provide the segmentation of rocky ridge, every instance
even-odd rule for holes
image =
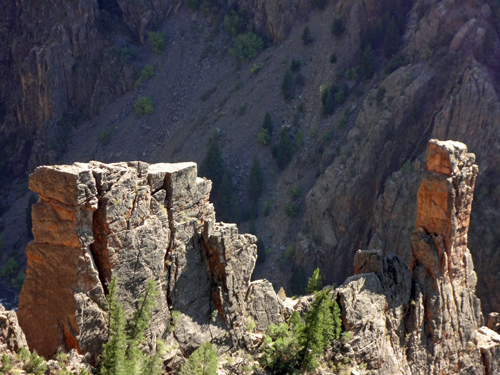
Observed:
[[[258,355],[264,333],[271,324],[286,321],[294,310],[307,311],[311,298],[280,300],[267,280],[250,281],[256,258],[255,236],[239,234],[235,224],[217,223],[209,199],[210,181],[196,176],[196,163],[150,164],[139,162],[108,164],[92,162],[68,166],[40,167],[30,177],[30,188],[41,195],[33,213],[35,239],[28,247],[28,273],[20,298],[18,316],[30,348],[50,357],[59,345],[86,355],[87,360],[94,362],[106,337],[106,313],[102,308],[107,283],[112,276],[118,276],[119,299],[128,313],[135,311],[138,296],[147,279],[156,279],[160,294],[148,334],[148,345],[154,349],[156,339],[163,338],[172,349],[165,358],[167,371],[174,371],[188,354],[208,340],[217,344],[220,353],[242,350]],[[500,370],[500,320],[497,313],[490,314],[486,328],[475,289],[477,278],[466,241],[473,193],[478,170],[474,157],[461,142],[431,140],[428,145],[426,167],[417,196],[417,220],[411,238],[412,250],[409,266],[395,255],[384,256],[381,250],[358,250],[354,260],[354,274],[330,295],[341,307],[344,330],[351,333],[349,341],[333,349],[335,362],[350,357],[353,370],[373,374],[497,374]],[[247,330],[248,318],[256,321],[255,334]],[[174,320],[174,309],[182,314]]]
[[[246,327],[248,317],[255,320],[263,332],[270,324],[282,321],[282,306],[270,284],[262,281],[250,282],[256,258],[255,236],[241,235],[234,224],[216,223],[212,204],[208,200],[212,182],[197,176],[197,164],[191,163],[149,165],[141,162],[106,164],[93,162],[68,166],[46,166],[37,168],[30,178],[30,188],[40,195],[33,209],[34,241],[27,246],[28,265],[26,280],[20,295],[18,315],[30,348],[50,358],[61,345],[65,350],[75,349],[94,364],[106,338],[107,314],[103,308],[107,285],[113,275],[117,277],[119,301],[123,304],[126,315],[133,313],[146,280],[155,279],[160,292],[148,334],[148,344],[153,349],[157,338],[164,338],[177,355],[187,355],[206,341],[217,342],[222,353],[232,347],[254,348]],[[181,313],[180,317],[172,318],[173,310]],[[179,360],[173,355],[170,359],[174,366]]]

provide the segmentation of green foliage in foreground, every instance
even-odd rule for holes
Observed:
[[[331,347],[334,341],[340,339],[342,330],[341,310],[337,302],[332,299],[331,288],[315,292],[314,300],[308,313],[302,319],[297,311],[293,313],[288,323],[283,323],[279,325],[271,325],[267,331],[264,342],[264,353],[261,359],[262,365],[267,368],[274,374],[298,374],[300,369],[314,372],[318,365],[318,358],[323,354],[325,349]],[[322,278],[317,271],[316,280]]]
[[[207,342],[201,346],[191,354],[187,362],[183,364],[180,370],[179,375],[217,375],[218,363],[218,359],[216,350],[213,344]]]
[[[27,373],[31,374],[40,375],[46,374],[45,373],[47,369],[47,364],[44,360],[44,358],[39,356],[35,350],[34,352],[29,355],[29,359],[25,365],[24,364],[24,369]]]
[[[139,301],[139,307],[127,325],[125,318],[122,305],[117,301],[117,280],[114,276],[109,286],[109,293],[107,299],[109,311],[110,326],[108,331],[109,337],[108,342],[103,345],[103,353],[99,359],[98,375],[159,375],[162,371],[162,362],[161,355],[164,350],[164,346],[162,341],[157,341],[157,348],[155,353],[150,358],[140,349],[145,339],[144,333],[148,326],[151,316],[151,312],[156,303],[156,299],[158,295],[154,280],[150,280],[146,283],[144,294]]]

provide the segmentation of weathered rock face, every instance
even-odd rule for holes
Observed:
[[[408,322],[411,332],[408,348],[408,354],[414,373],[422,374],[430,372],[436,374],[459,373],[482,373],[483,369],[478,348],[474,346],[476,330],[484,323],[479,300],[475,295],[475,288],[477,280],[470,253],[467,247],[467,235],[474,187],[478,169],[474,164],[475,156],[468,153],[465,145],[455,142],[442,142],[431,140],[428,147],[427,164],[429,175],[422,179],[418,195],[416,229],[411,236],[412,252],[410,264],[413,280],[413,296],[415,304],[412,306],[411,317]],[[428,358],[427,354],[429,346],[433,347],[434,358]]]
[[[38,167],[30,177],[30,188],[39,194],[39,201],[32,207],[34,241],[27,246],[28,263],[26,280],[20,295],[18,316],[30,347],[45,356],[52,356],[59,346],[86,354],[88,360],[94,363],[107,336],[107,314],[103,308],[108,283],[114,275],[118,281],[118,296],[127,316],[133,312],[147,279],[155,279],[160,293],[148,335],[148,344],[154,347],[156,338],[164,338],[184,354],[188,354],[207,341],[217,342],[222,351],[234,346],[252,346],[245,324],[250,316],[256,320],[260,331],[265,331],[271,323],[281,321],[281,305],[269,283],[266,288],[251,287],[250,280],[256,258],[255,236],[240,235],[235,225],[216,223],[212,204],[208,200],[211,187],[211,181],[197,177],[196,163],[150,165],[140,162],[109,164],[91,162],[87,164],[76,163],[70,166]],[[180,317],[171,322],[172,310],[180,311]],[[171,358],[174,368],[179,359]]]
[[[101,112],[109,102],[132,88],[134,69],[127,61],[132,50],[128,43],[134,38],[129,34],[115,39],[113,35],[118,29],[125,30],[127,26],[143,43],[148,28],[152,23],[164,18],[173,5],[172,0],[158,0],[145,2],[80,0],[71,2],[62,1],[42,2],[3,2],[0,6],[0,70],[0,114],[0,133],[4,141],[0,144],[13,157],[10,161],[10,170],[16,174],[23,173],[28,165],[31,170],[40,164],[55,162],[53,147],[47,144],[61,142],[61,126],[74,126],[75,118],[64,119],[65,123],[57,124],[63,115],[93,116]]]
[[[318,266],[328,283],[340,283],[351,274],[347,265],[352,264],[356,250],[366,244],[373,248],[378,248],[385,253],[393,252],[406,262],[409,258],[410,250],[408,236],[414,223],[414,197],[421,167],[418,160],[403,169],[405,159],[425,148],[425,142],[420,134],[425,131],[424,124],[413,122],[411,112],[419,110],[425,101],[432,97],[433,72],[423,65],[400,68],[387,77],[381,84],[387,91],[381,105],[374,105],[375,89],[365,100],[354,124],[347,137],[349,146],[340,150],[334,161],[318,179],[315,185],[306,196],[306,210],[302,223],[302,228],[297,237],[295,252],[295,264],[305,268],[309,275]],[[403,168],[389,179],[387,167]],[[414,187],[408,184],[409,179],[415,183]],[[405,141],[397,142],[404,135]],[[403,200],[405,205],[398,205]],[[387,101],[392,96],[392,102]]]
[[[360,251],[355,254],[355,276],[349,277],[342,286],[335,291],[343,313],[344,329],[352,333],[352,339],[350,343],[354,352],[357,363],[365,363],[382,374],[410,374],[409,367],[406,360],[404,343],[405,335],[404,319],[409,309],[411,290],[411,277],[408,269],[397,256],[384,257],[380,251]]]
[[[27,349],[28,347],[24,333],[19,325],[16,313],[13,311],[5,311],[3,306],[0,303],[0,353],[5,353],[6,351],[17,352],[18,348],[23,348]]]
[[[476,277],[470,253],[467,247],[467,236],[473,192],[478,170],[474,155],[467,152],[466,146],[458,142],[430,140],[427,154],[427,173],[421,182],[418,194],[416,227],[411,236],[412,250],[409,271],[397,257],[391,256],[385,258],[380,251],[358,251],[354,260],[355,276],[350,277],[335,293],[341,304],[345,328],[353,333],[351,343],[357,363],[364,362],[371,368],[385,374],[494,374],[499,372],[498,353],[500,346],[500,336],[489,328],[482,327],[483,321],[479,299],[475,295]],[[490,320],[493,327],[496,314]]]

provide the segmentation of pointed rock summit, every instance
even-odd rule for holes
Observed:
[[[440,375],[459,374],[500,374],[500,335],[484,325],[479,299],[475,295],[476,277],[470,252],[466,245],[474,187],[478,171],[474,155],[467,152],[467,147],[459,142],[431,140],[428,145],[427,160],[427,173],[421,182],[417,198],[417,217],[415,229],[411,236],[412,253],[408,269],[397,257],[389,255],[386,259],[379,250],[359,250],[354,261],[355,276],[350,277],[336,292],[342,307],[346,328],[353,333],[351,342],[357,363],[366,362],[369,369],[377,370],[382,374]],[[492,315],[491,326],[497,326],[493,322],[496,315]]]

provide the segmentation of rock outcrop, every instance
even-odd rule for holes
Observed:
[[[28,347],[24,333],[19,325],[16,313],[12,310],[6,311],[0,303],[0,353],[4,353],[8,351],[17,352],[18,349],[23,348],[27,349]]]
[[[368,367],[384,374],[494,374],[499,372],[498,355],[500,348],[500,336],[489,328],[485,328],[479,300],[474,293],[477,279],[470,253],[467,247],[467,237],[473,193],[478,170],[474,155],[467,152],[466,146],[458,142],[430,140],[426,159],[428,172],[421,182],[418,194],[416,227],[411,236],[412,251],[409,269],[395,256],[384,257],[381,251],[358,251],[354,261],[356,275],[349,278],[335,293],[342,306],[345,328],[353,333],[351,343],[357,363],[366,362]],[[495,313],[489,323],[494,326]]]
[[[28,263],[26,279],[20,297],[18,316],[30,347],[46,357],[52,356],[60,345],[67,350],[76,349],[94,363],[107,336],[107,313],[103,310],[107,286],[113,276],[117,276],[119,301],[123,304],[126,316],[134,312],[146,281],[152,279],[156,281],[159,295],[148,333],[148,345],[154,347],[156,338],[164,338],[171,347],[180,349],[179,354],[187,355],[206,341],[217,342],[221,351],[235,347],[253,347],[245,324],[249,317],[256,320],[258,331],[265,331],[271,323],[280,321],[283,307],[269,283],[250,284],[250,278],[255,265],[256,255],[255,236],[239,234],[235,224],[216,223],[213,207],[209,200],[211,181],[197,177],[196,163],[164,164],[149,165],[141,162],[109,164],[91,162],[87,164],[76,163],[68,166],[46,166],[37,168],[30,178],[30,188],[40,195],[32,210],[34,241],[27,246]],[[180,312],[180,317],[171,318],[174,310]],[[171,361],[174,368],[179,359],[173,357]]]

